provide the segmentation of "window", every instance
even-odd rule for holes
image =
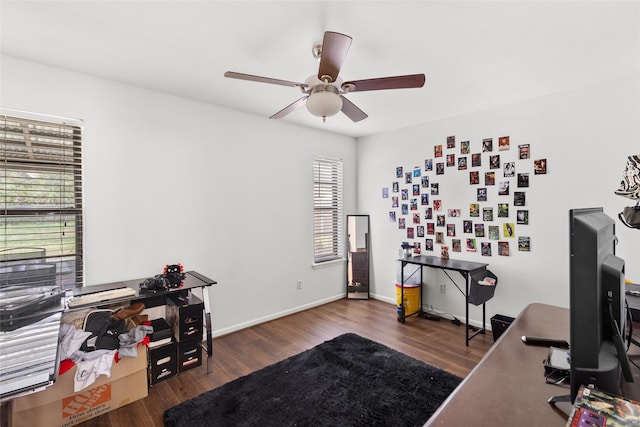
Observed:
[[[314,262],[319,263],[339,259],[343,257],[342,233],[343,228],[342,195],[343,164],[341,159],[317,158],[314,161],[314,184],[313,203],[314,211],[313,215],[314,227]]]
[[[16,113],[9,113],[0,113],[0,225],[2,232],[0,239],[0,263],[3,267],[36,263],[45,263],[55,267],[56,284],[64,288],[83,286],[83,250],[81,145],[82,133],[81,122],[77,121]]]

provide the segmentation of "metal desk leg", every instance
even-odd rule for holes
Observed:
[[[399,307],[396,309],[398,310],[397,317],[398,322],[405,323],[405,318],[404,295],[404,268],[406,264],[404,261],[401,261],[401,279],[400,284],[401,288],[400,303]]]
[[[202,287],[203,300],[204,304],[204,322],[206,330],[206,344],[205,348],[207,355],[207,374],[210,374],[212,371],[212,357],[213,353],[212,338],[211,311],[210,306],[210,302],[208,290],[208,287]]]

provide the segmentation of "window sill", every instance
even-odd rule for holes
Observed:
[[[329,267],[339,264],[343,264],[346,260],[345,258],[340,258],[342,259],[338,259],[324,262],[320,263],[312,263],[312,267],[313,269],[317,269]]]

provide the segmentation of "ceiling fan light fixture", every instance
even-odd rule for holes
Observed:
[[[343,103],[338,90],[335,86],[327,84],[328,85],[319,85],[312,88],[306,102],[307,110],[314,116],[322,117],[324,122],[328,116],[329,117],[333,116],[342,110]]]

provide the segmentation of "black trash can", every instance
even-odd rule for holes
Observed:
[[[492,330],[493,334],[494,342],[498,340],[498,338],[502,335],[515,319],[515,318],[499,314],[496,314],[490,319],[491,321]]]

